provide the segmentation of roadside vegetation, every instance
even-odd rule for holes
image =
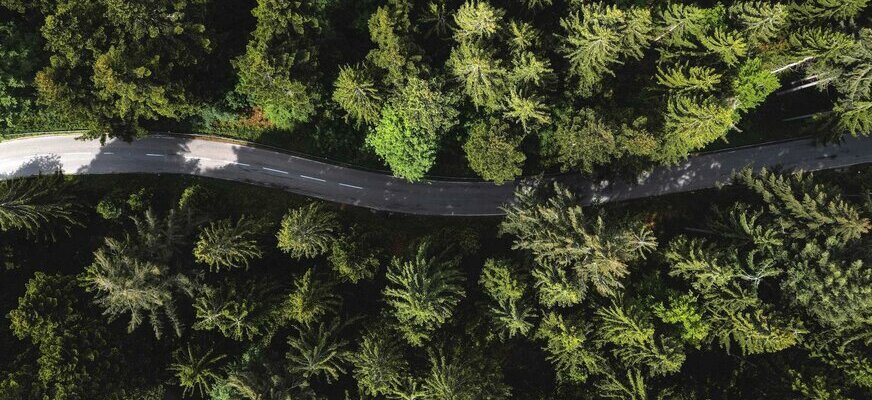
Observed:
[[[85,128],[93,136],[135,137],[149,130],[196,131],[253,140],[360,165],[386,168],[408,180],[418,180],[429,174],[474,174],[497,183],[544,170],[590,173],[679,161],[690,153],[729,142],[744,143],[812,132],[828,138],[869,133],[872,122],[870,7],[867,0],[739,1],[627,1],[605,2],[566,0],[483,1],[331,0],[311,1],[233,0],[86,1],[72,0],[32,1],[0,0],[0,131]],[[782,119],[805,115],[809,118],[785,124]]]
[[[504,218],[472,219],[399,216],[319,203],[274,190],[199,178],[163,176],[44,177],[0,181],[0,346],[0,399],[288,399],[292,398],[553,399],[763,399],[804,398],[859,399],[872,396],[872,277],[868,268],[872,223],[872,169],[865,167],[837,173],[787,175],[771,171],[738,173],[734,186],[637,202],[585,208],[566,187],[524,186]]]

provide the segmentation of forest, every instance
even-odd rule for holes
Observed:
[[[0,132],[16,132],[80,128],[88,130],[90,137],[137,137],[151,131],[200,132],[256,141],[363,166],[389,169],[393,174],[416,182],[431,174],[474,176],[500,183],[528,173],[557,172],[605,173],[679,161],[690,153],[719,146],[811,133],[827,139],[868,133],[872,124],[872,39],[869,0],[726,1],[582,0],[446,1],[373,0],[0,0]]]
[[[202,178],[170,176],[47,176],[0,181],[0,231],[3,267],[0,274],[0,399],[209,399],[213,400],[368,399],[865,399],[872,395],[872,221],[872,167],[813,175],[743,170],[729,187],[650,200],[582,208],[569,188],[545,185],[520,186],[505,218],[449,218],[391,215],[315,202],[279,191]]]

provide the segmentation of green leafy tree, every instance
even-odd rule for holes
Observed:
[[[505,123],[495,119],[486,121],[478,120],[468,125],[469,137],[464,145],[464,150],[471,168],[484,179],[500,184],[512,180],[521,175],[523,164],[527,157],[517,149],[521,137],[511,137],[510,127]]]
[[[286,301],[285,310],[290,318],[300,323],[308,325],[335,308],[339,305],[341,299],[338,295],[334,293],[334,287],[329,281],[316,281],[313,274],[313,270],[309,269],[302,275],[296,278],[294,282],[294,290],[291,292]]]
[[[20,119],[29,113],[33,105],[34,87],[31,81],[37,69],[39,60],[39,47],[35,37],[22,29],[17,22],[8,21],[0,24],[0,129],[14,128]]]
[[[347,343],[339,337],[341,331],[345,326],[337,318],[330,322],[321,322],[314,324],[299,326],[294,326],[296,332],[288,337],[289,350],[286,354],[287,367],[290,373],[299,374],[306,379],[322,377],[329,383],[339,378],[340,375],[345,373],[344,365],[347,361],[348,353],[346,349]]]
[[[443,259],[430,254],[430,243],[424,242],[418,245],[413,259],[404,261],[395,257],[389,266],[386,276],[388,283],[383,292],[386,301],[399,324],[398,328],[408,342],[415,346],[421,346],[437,328],[444,324],[452,315],[455,308],[465,294],[462,284],[464,280],[463,274],[458,269],[459,259]]]
[[[5,231],[16,229],[22,230],[30,235],[34,235],[41,231],[45,231],[51,237],[52,227],[59,226],[65,229],[77,224],[77,215],[74,205],[74,197],[67,192],[63,176],[59,174],[30,178],[18,178],[0,181],[0,230]]]
[[[18,300],[17,307],[11,310],[7,316],[11,333],[21,340],[28,340],[37,349],[36,370],[31,372],[22,367],[17,373],[23,376],[16,380],[15,372],[0,379],[0,393],[7,393],[10,385],[23,391],[29,389],[30,393],[20,393],[23,398],[65,399],[70,398],[98,398],[124,382],[124,376],[117,373],[113,367],[125,362],[120,356],[118,347],[110,335],[105,324],[98,318],[87,313],[88,308],[74,277],[36,272],[26,285],[24,294]]]
[[[372,80],[368,75],[365,69],[359,66],[342,66],[334,85],[333,100],[354,120],[358,123],[374,124],[379,120],[381,107],[383,99]]]
[[[325,209],[321,203],[309,203],[309,204],[289,211],[282,220],[280,229],[277,234],[278,242],[278,248],[296,258],[308,258],[315,257],[324,253],[328,250],[337,233],[339,226],[334,212]]]
[[[421,79],[412,78],[389,101],[388,105],[382,111],[381,120],[366,139],[367,144],[382,158],[396,175],[412,181],[420,180],[433,165],[441,137],[456,123],[457,113],[451,105],[449,99],[429,83]]]
[[[360,339],[357,350],[348,355],[350,362],[353,366],[353,374],[362,393],[372,396],[384,396],[390,394],[401,385],[401,377],[406,376],[409,370],[409,366],[403,355],[403,344],[392,332],[385,330],[370,330]]]
[[[195,353],[189,345],[185,350],[179,349],[174,355],[174,362],[167,368],[174,373],[179,380],[179,384],[183,389],[183,395],[193,395],[195,389],[199,394],[201,398],[211,391],[214,384],[219,378],[219,375],[214,370],[215,364],[222,360],[226,356],[222,354],[213,355],[213,350],[209,349],[201,355]]]
[[[180,118],[190,115],[201,96],[192,82],[181,82],[179,76],[195,76],[202,71],[200,63],[213,50],[210,34],[205,25],[205,1],[189,2],[174,0],[118,2],[111,0],[100,0],[86,3],[66,0],[55,2],[37,2],[27,4],[27,9],[44,17],[41,29],[52,63],[38,73],[37,86],[41,100],[72,119],[91,121],[92,135],[101,136],[107,133],[124,136],[142,133],[141,121],[162,118]]]
[[[209,266],[210,270],[246,268],[252,260],[262,257],[263,252],[254,236],[259,233],[260,227],[258,221],[243,216],[234,222],[229,219],[225,219],[213,222],[202,229],[195,247],[193,253],[196,260]]]
[[[319,92],[305,83],[316,75],[317,47],[315,41],[324,28],[326,22],[323,16],[325,3],[278,2],[269,0],[261,0],[252,12],[257,19],[257,25],[245,53],[234,62],[239,78],[238,91],[245,95],[256,105],[262,107],[265,115],[276,126],[283,129],[292,129],[296,124],[308,121],[315,111],[316,104],[319,100]]]

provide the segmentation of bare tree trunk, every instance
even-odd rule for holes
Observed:
[[[786,94],[798,91],[803,89],[813,87],[825,83],[834,79],[835,78],[827,78],[825,79],[819,80],[789,89],[777,92],[776,95],[780,96]]]
[[[770,71],[771,73],[775,74],[790,68],[797,66],[814,59],[817,58],[814,56],[808,56],[796,62],[794,62]]]
[[[798,83],[806,81],[811,80],[818,78],[819,75],[815,74],[817,75],[814,75],[802,78],[798,80],[793,81],[789,84],[792,86],[793,85],[799,84]]]

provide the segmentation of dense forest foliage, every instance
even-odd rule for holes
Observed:
[[[584,207],[567,187],[521,186],[504,219],[457,219],[392,216],[310,202],[280,192],[224,182],[180,177],[64,177],[59,175],[0,181],[0,235],[4,268],[0,273],[0,399],[168,399],[184,397],[223,400],[383,398],[388,399],[859,399],[872,397],[872,196],[872,168],[824,175],[740,172],[735,185],[716,190],[604,207]]]
[[[422,179],[441,158],[446,165],[463,164],[485,179],[503,183],[527,172],[550,170],[591,172],[601,167],[672,163],[729,135],[765,137],[775,121],[811,112],[828,136],[869,133],[872,122],[872,39],[869,0],[723,1],[679,1],[629,0],[605,2],[574,0],[457,1],[361,0],[33,0],[0,0],[0,130],[87,127],[93,136],[135,137],[149,129],[194,130],[270,142],[350,162],[387,165],[394,174],[412,180]],[[779,108],[754,116],[780,86],[789,98],[820,90],[809,108]]]

